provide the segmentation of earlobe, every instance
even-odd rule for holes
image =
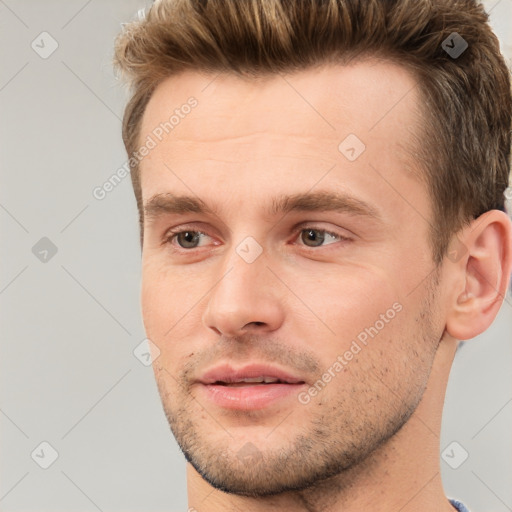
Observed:
[[[464,247],[463,256],[457,261],[451,261],[448,257],[444,263],[453,276],[452,281],[455,287],[451,295],[446,328],[449,334],[458,340],[466,340],[481,334],[491,325],[499,310],[506,294],[512,266],[512,222],[505,213],[497,210],[490,210],[475,220],[458,234],[458,239]]]

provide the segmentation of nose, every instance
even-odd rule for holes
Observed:
[[[223,266],[223,272],[220,278],[211,291],[202,319],[205,326],[219,335],[230,337],[240,336],[251,331],[262,333],[275,331],[282,325],[284,317],[283,301],[279,294],[280,286],[275,276],[267,267],[268,263],[264,253],[250,264],[234,252]]]

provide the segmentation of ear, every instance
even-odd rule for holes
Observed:
[[[512,267],[512,222],[505,212],[492,210],[483,214],[460,232],[453,239],[445,259],[444,265],[449,276],[447,280],[452,289],[448,292],[449,302],[446,329],[450,335],[459,340],[467,340],[484,332],[494,320],[506,295]]]

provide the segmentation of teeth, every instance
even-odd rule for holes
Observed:
[[[256,383],[274,383],[279,381],[279,379],[270,377],[255,377],[253,378],[245,378],[238,381],[236,382]]]

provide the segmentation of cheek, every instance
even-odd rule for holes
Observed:
[[[353,265],[349,267],[335,270],[329,274],[321,276],[304,284],[302,295],[308,298],[307,303],[335,338],[342,342],[356,338],[365,328],[369,328],[377,322],[380,328],[383,321],[387,329],[396,316],[396,310],[404,306],[404,297],[400,290],[398,278],[381,269]]]
[[[142,270],[141,295],[141,307],[143,320],[147,336],[151,339],[161,332],[163,327],[161,324],[166,311],[169,306],[169,301],[172,301],[172,294],[165,293],[166,285],[162,282],[161,275],[157,268],[147,263],[143,263]]]
[[[318,356],[322,373],[331,370],[336,376],[342,375],[325,395],[325,399],[340,386],[345,387],[349,381],[351,386],[366,385],[373,387],[381,387],[383,381],[391,390],[397,385],[392,376],[401,374],[405,377],[418,362],[414,362],[415,357],[429,348],[422,347],[421,330],[425,328],[419,320],[421,305],[422,289],[410,294],[415,277],[390,266],[386,268],[366,265],[351,265],[350,267],[336,269],[329,275],[322,275],[302,283],[304,297],[308,297],[307,304],[321,320],[309,325],[303,325],[302,331],[309,346]]]
[[[188,279],[184,276],[182,269],[172,268],[160,260],[163,258],[147,256],[143,261],[142,268],[141,299],[142,312],[145,325],[160,332],[165,327],[165,333],[180,318],[187,313],[200,296],[199,291],[198,279]]]
[[[177,269],[160,262],[155,257],[152,261],[147,258],[142,264],[141,307],[144,326],[147,337],[160,348],[159,364],[169,370],[180,368],[181,361],[195,351],[200,342],[200,338],[194,339],[199,327],[202,323],[201,300],[205,293],[203,280],[195,276],[189,276]]]

